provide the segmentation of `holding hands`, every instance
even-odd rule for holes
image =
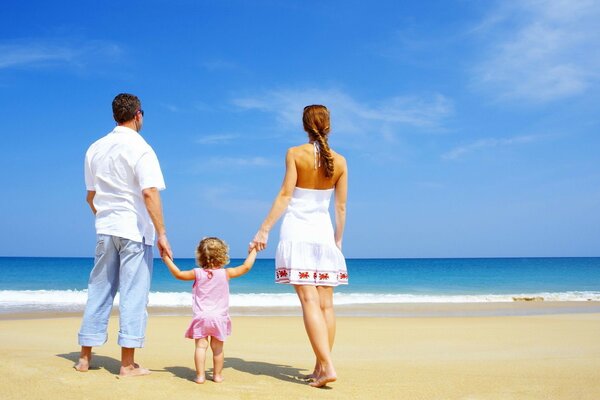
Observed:
[[[264,229],[260,229],[256,234],[253,240],[249,243],[249,247],[248,249],[249,253],[253,248],[257,251],[261,251],[265,249],[266,250],[269,233],[268,231]]]
[[[159,235],[157,241],[157,245],[161,258],[167,257],[168,258],[173,259],[173,254],[171,249],[170,244],[165,233]]]

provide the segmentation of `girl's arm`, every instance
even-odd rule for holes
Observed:
[[[254,247],[249,253],[243,264],[241,266],[230,268],[226,268],[228,278],[235,278],[243,275],[250,271],[256,259],[257,251]]]
[[[347,166],[344,159],[343,172],[336,183],[335,190],[335,242],[340,251],[342,248],[342,242],[346,219],[347,185],[348,187],[348,173]]]
[[[165,263],[172,275],[176,278],[180,280],[184,280],[188,281],[191,280],[195,280],[195,274],[194,270],[190,270],[182,271],[175,265],[172,259],[165,254],[162,258],[163,262]]]
[[[280,190],[272,205],[271,209],[262,224],[259,230],[256,234],[250,247],[255,248],[259,251],[264,250],[267,244],[269,232],[287,208],[292,196],[297,180],[297,171],[292,149],[288,149],[286,156],[286,171],[282,185]]]

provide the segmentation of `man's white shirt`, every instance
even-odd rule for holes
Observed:
[[[136,131],[123,126],[117,126],[114,130],[91,145],[86,153],[84,170],[86,189],[90,191],[95,191],[94,206],[97,210],[95,226],[97,234],[105,234],[121,237],[149,245],[153,245],[155,237],[155,230],[144,203],[142,190],[149,188],[165,189],[164,180],[157,157],[154,151]]]

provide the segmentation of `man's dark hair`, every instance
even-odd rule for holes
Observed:
[[[117,123],[123,123],[132,120],[135,116],[136,112],[141,109],[141,103],[138,97],[134,95],[126,93],[122,93],[117,95],[114,99],[112,103],[113,117]]]

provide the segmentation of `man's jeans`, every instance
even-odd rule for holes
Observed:
[[[98,346],[104,344],[107,340],[107,326],[115,295],[119,290],[119,318],[120,328],[118,336],[118,343],[121,347],[132,348],[143,347],[147,318],[147,313],[146,309],[151,281],[153,262],[152,246],[115,236],[99,234],[97,240],[94,268],[91,272],[88,284],[88,298],[80,331],[78,337],[80,346]]]

